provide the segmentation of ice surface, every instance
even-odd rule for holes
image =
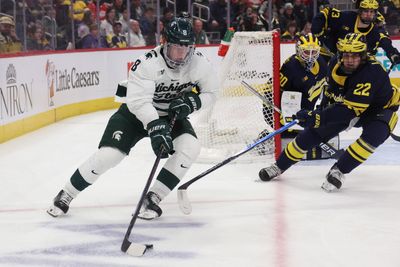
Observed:
[[[80,163],[95,151],[103,130],[112,111],[101,111],[94,113],[64,120],[0,145],[0,266],[63,266],[112,267],[116,266],[191,267],[314,267],[377,267],[400,267],[400,144],[390,139],[363,165],[348,175],[341,192],[329,194],[321,190],[320,186],[333,160],[302,162],[289,170],[280,178],[268,183],[257,182],[258,170],[266,164],[228,164],[192,185],[187,191],[194,207],[191,216],[184,215],[179,211],[175,190],[162,202],[163,216],[157,221],[137,221],[131,236],[133,242],[152,243],[155,247],[139,259],[120,252],[120,246],[132,214],[155,158],[147,140],[142,141],[121,164],[102,176],[97,183],[89,188],[73,201],[68,216],[53,219],[45,212],[51,201]],[[186,177],[186,181],[212,166],[203,164],[194,164]],[[349,144],[360,133],[356,129],[342,136],[343,143]]]

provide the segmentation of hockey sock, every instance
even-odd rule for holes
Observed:
[[[174,139],[174,143],[175,153],[171,155],[157,177],[157,178],[150,190],[158,194],[162,199],[170,193],[176,186],[180,181],[197,158],[200,152],[200,145],[198,140],[193,136],[189,134],[183,134]]]
[[[337,166],[340,171],[345,174],[349,173],[354,169],[363,163],[373,152],[375,148],[366,143],[362,138],[359,138],[352,144],[347,148],[345,152],[337,162]]]
[[[116,166],[126,155],[117,149],[110,147],[102,147],[98,150],[81,165],[74,173],[66,184],[64,188],[71,196],[75,197],[82,191],[92,184],[104,173],[111,168]]]
[[[341,172],[345,173],[349,173],[365,161],[374,153],[375,149],[383,143],[389,136],[389,128],[386,123],[379,121],[373,121],[364,127],[362,135],[352,144],[348,147],[342,157],[337,161],[337,166]]]
[[[276,163],[279,168],[280,168],[282,172],[286,170],[294,164],[301,160],[303,158],[307,151],[304,150],[299,147],[296,141],[296,138],[289,143],[279,157]]]

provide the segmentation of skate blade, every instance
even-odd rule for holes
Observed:
[[[149,210],[148,210],[141,212],[138,216],[138,218],[145,220],[152,220],[158,217],[159,217],[157,213],[155,211]]]
[[[53,206],[50,207],[47,211],[48,214],[53,217],[57,217],[64,214],[64,212],[59,208],[53,205]]]
[[[335,186],[327,181],[325,181],[321,186],[321,187],[324,191],[328,193],[335,192],[339,191],[339,189]]]

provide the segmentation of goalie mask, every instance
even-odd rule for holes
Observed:
[[[358,13],[361,21],[365,24],[370,24],[375,21],[379,7],[379,4],[377,0],[352,0],[355,4],[356,9],[358,9]],[[366,14],[362,14],[363,12],[365,13],[369,11],[373,11],[374,15],[373,16]]]
[[[350,74],[356,70],[360,66],[366,62],[367,58],[367,46],[365,36],[361,34],[357,33],[348,33],[344,39],[339,39],[338,44],[337,42],[338,59],[341,68],[346,74]],[[343,58],[346,57],[346,59]]]
[[[317,37],[310,33],[305,35],[301,35],[296,43],[296,54],[299,59],[304,63],[307,70],[308,71],[312,68],[315,62],[318,58],[320,53],[321,45]]]
[[[164,36],[166,42],[163,45],[164,53],[164,57],[168,65],[172,68],[177,69],[181,68],[190,62],[194,52],[195,46],[194,48],[195,39],[193,31],[193,27],[191,21],[187,18],[178,17],[171,20],[167,25],[165,29]]]

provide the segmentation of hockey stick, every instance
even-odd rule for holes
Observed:
[[[400,136],[398,136],[393,133],[391,133],[390,136],[396,141],[400,142]]]
[[[249,145],[243,150],[228,158],[207,170],[185,183],[180,186],[177,191],[178,199],[179,206],[182,212],[187,215],[191,213],[192,209],[190,202],[187,195],[187,188],[192,184],[203,177],[212,172],[234,160],[244,154],[256,147],[258,145],[275,136],[276,135],[281,133],[294,125],[298,123],[298,120],[294,120],[286,124],[280,128],[276,130],[261,138],[254,143]]]
[[[281,115],[282,115],[282,111],[276,106],[271,102],[263,96],[256,90],[253,87],[243,80],[241,83],[245,86],[244,87],[263,101],[265,105],[269,107],[274,109],[275,111]],[[337,159],[344,153],[343,149],[338,150],[332,146],[328,143],[323,143],[322,141],[319,145],[319,146],[323,151],[330,155],[331,158]]]
[[[392,138],[393,139],[398,142],[400,142],[400,136],[397,135],[393,133],[390,133],[390,135]],[[393,63],[388,71],[387,70],[388,76],[392,70],[393,69],[395,65]]]
[[[156,171],[160,161],[161,157],[164,152],[164,146],[161,150],[157,156],[150,173],[140,198],[125,235],[121,247],[121,251],[126,253],[132,256],[142,256],[149,249],[153,248],[153,244],[140,244],[129,241],[129,239],[131,232],[139,214],[142,205],[145,197],[148,191]],[[175,123],[177,115],[171,120],[170,124],[171,130]]]

